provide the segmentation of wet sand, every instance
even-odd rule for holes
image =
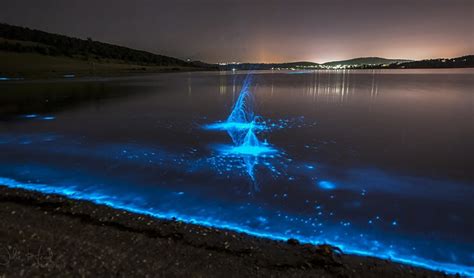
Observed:
[[[259,238],[226,230],[221,230],[170,220],[162,220],[84,201],[71,200],[57,195],[45,195],[35,192],[7,188],[0,185],[0,277],[69,277],[73,276],[94,277],[275,277],[445,277],[447,274],[396,263],[387,260],[344,254],[339,250],[330,246],[303,245],[295,240],[285,242]]]

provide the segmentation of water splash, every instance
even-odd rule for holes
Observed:
[[[248,175],[251,179],[254,184],[256,190],[258,190],[258,187],[256,183],[255,171],[255,167],[259,164],[259,158],[261,157],[265,158],[270,155],[279,152],[269,144],[265,142],[260,142],[254,132],[252,127],[247,132],[243,140],[243,144],[231,146],[225,145],[218,147],[219,152],[227,156],[241,157],[244,163],[246,171]]]
[[[0,134],[0,152],[5,159],[0,164],[0,183],[8,186],[64,195],[73,198],[90,200],[102,204],[168,219],[175,218],[183,221],[218,227],[281,240],[295,238],[305,243],[330,244],[340,247],[347,253],[386,258],[405,263],[474,276],[472,240],[468,233],[458,231],[471,228],[468,224],[472,185],[422,177],[408,177],[382,171],[377,165],[372,168],[343,169],[315,161],[319,147],[327,141],[309,142],[305,145],[284,144],[288,154],[310,152],[314,155],[303,160],[297,156],[290,159],[280,148],[276,149],[263,139],[266,133],[291,128],[309,127],[303,118],[293,119],[264,119],[257,115],[256,103],[252,102],[253,117],[247,121],[233,122],[224,117],[221,122],[208,125],[225,132],[231,127],[242,131],[243,141],[250,144],[235,145],[230,139],[228,145],[214,146],[217,151],[212,157],[198,145],[186,146],[178,152],[167,145],[147,144],[143,142],[97,142],[91,138],[66,137],[62,134],[39,134],[29,129],[27,134],[17,132]],[[270,187],[255,198],[246,198],[247,192],[241,189],[242,181],[250,179],[256,184],[256,176],[261,184]],[[277,176],[278,180],[270,182],[264,172],[272,166],[277,166],[273,177]],[[405,204],[416,204],[416,210],[398,205],[401,199],[411,200]],[[160,128],[174,131],[177,127],[162,121]],[[32,122],[40,124],[42,115],[31,114]],[[434,226],[432,217],[440,218]],[[254,98],[246,96],[243,103]],[[380,207],[380,200],[384,200],[385,205]],[[417,226],[422,232],[417,234]]]
[[[251,79],[251,75],[247,75],[244,81],[238,98],[234,105],[230,114],[226,122],[228,126],[227,132],[236,146],[247,144],[251,144],[244,141],[250,139],[248,135],[249,133],[253,133],[253,126],[256,122],[254,111],[254,98],[250,90]],[[256,140],[252,143],[258,144],[258,140],[255,135],[251,138]]]
[[[262,157],[272,156],[279,151],[266,142],[262,142],[257,138],[257,133],[268,129],[265,121],[254,113],[254,97],[250,90],[252,78],[249,73],[244,81],[238,98],[233,106],[230,114],[225,122],[219,122],[203,126],[205,129],[226,131],[232,139],[233,145],[219,145],[216,148],[222,156],[234,158],[238,157],[242,159],[245,170],[257,189],[255,173],[255,168],[259,163],[259,158]],[[273,172],[274,170],[270,165],[270,168]]]

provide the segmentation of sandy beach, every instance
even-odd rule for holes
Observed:
[[[286,277],[446,277],[444,273],[427,270],[380,259],[348,255],[330,246],[304,245],[295,240],[285,242],[259,238],[225,230],[221,230],[170,220],[162,220],[118,210],[84,201],[71,200],[57,195],[44,195],[36,192],[0,187],[0,277],[68,277],[72,276],[91,277],[190,277]]]

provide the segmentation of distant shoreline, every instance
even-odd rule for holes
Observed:
[[[305,73],[315,71],[336,71],[346,70],[355,71],[380,70],[389,72],[392,70],[453,70],[474,69],[474,66],[470,67],[448,68],[340,68],[338,69],[334,68],[328,69],[318,68],[268,69],[264,68],[256,69],[243,69],[235,70],[223,68],[219,69],[215,69],[192,67],[175,67],[171,66],[167,67],[134,65],[121,62],[102,63],[96,63],[92,66],[81,60],[64,57],[52,57],[31,53],[10,53],[0,51],[0,59],[5,62],[0,64],[0,82],[11,81],[59,80],[77,80],[134,76],[140,76],[164,73],[204,72],[206,71],[211,72],[222,71],[226,72],[253,71],[257,72],[262,71],[271,71],[277,73]],[[10,60],[6,63],[8,59],[2,59],[9,55]],[[58,61],[63,64],[57,64]]]
[[[121,61],[106,61],[86,60],[75,58],[60,56],[50,56],[33,53],[21,53],[0,51],[0,81],[20,79],[70,79],[82,77],[100,77],[123,76],[138,74],[178,72],[203,71],[210,69],[206,68],[178,66],[163,66],[141,65],[132,64]]]
[[[247,70],[318,70],[361,69],[411,69],[446,68],[474,68],[474,55],[467,55],[459,57],[416,60],[376,57],[362,57],[345,60],[327,62],[322,64],[305,61],[278,63],[246,63],[236,62],[211,64],[199,61],[184,60],[145,51],[88,39],[82,39],[6,24],[0,22],[0,80],[7,78],[18,78],[39,79],[108,76],[170,72],[197,71],[209,71],[224,70],[228,71]]]

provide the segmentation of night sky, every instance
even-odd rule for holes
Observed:
[[[0,11],[0,22],[40,29],[51,32],[112,43],[185,59],[202,60],[208,62],[263,62],[306,61],[323,62],[365,56],[378,56],[390,58],[405,58],[416,59],[459,56],[474,53],[474,1],[468,0],[320,0],[176,0],[169,1],[149,0],[16,0],[3,2]]]

